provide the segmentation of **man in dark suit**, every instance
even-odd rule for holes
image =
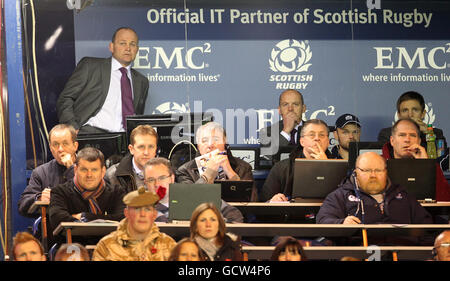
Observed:
[[[282,92],[279,99],[278,111],[282,118],[280,121],[266,128],[264,128],[260,131],[259,136],[261,144],[261,154],[268,156],[274,162],[280,161],[280,154],[285,150],[294,149],[299,141],[299,134],[302,124],[302,116],[306,109],[302,94],[296,90],[292,89],[289,89]]]
[[[57,111],[60,123],[71,124],[81,134],[112,132],[125,132],[124,116],[144,113],[144,108],[148,93],[149,84],[147,78],[130,67],[135,58],[138,50],[138,36],[132,28],[122,27],[115,32],[109,45],[113,57],[107,58],[100,58],[86,57],[81,60],[66,84],[57,101]]]

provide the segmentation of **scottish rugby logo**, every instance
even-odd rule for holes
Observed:
[[[181,104],[181,105],[175,102],[166,102],[161,104],[153,111],[152,115],[153,114],[163,114],[180,113],[184,113],[189,112],[184,104]]]
[[[312,56],[312,53],[309,46],[307,41],[299,41],[291,39],[287,39],[277,43],[275,47],[272,50],[270,60],[269,58],[270,69],[275,72],[281,72],[285,73],[292,72],[306,72],[311,65],[310,61]]]

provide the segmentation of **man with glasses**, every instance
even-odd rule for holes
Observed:
[[[300,132],[300,140],[299,144],[294,151],[290,154],[289,158],[276,163],[271,170],[267,178],[261,191],[260,197],[261,201],[281,202],[285,201],[289,201],[292,191],[293,177],[293,173],[295,158],[301,158],[321,160],[332,159],[334,158],[328,150],[329,138],[329,129],[327,125],[324,121],[317,119],[312,119],[305,122]]]
[[[382,149],[382,154],[385,159],[402,159],[406,158],[423,159],[429,158],[428,157],[426,150],[421,144],[420,131],[419,125],[413,119],[400,119],[393,125],[390,141],[385,144]],[[436,201],[450,201],[450,187],[438,163],[436,163]]]
[[[160,199],[158,195],[150,191],[145,190],[143,186],[137,190],[129,193],[122,199],[126,206],[124,213],[125,217],[118,225],[117,230],[104,237],[99,241],[93,254],[92,260],[97,261],[167,261],[170,255],[171,250],[177,244],[172,237],[160,232],[158,227],[154,222],[157,215],[157,211],[155,207]]]
[[[450,261],[450,231],[446,230],[436,237],[434,244],[433,252],[434,258],[437,261]]]
[[[404,188],[396,184],[392,184],[387,175],[386,160],[381,156],[374,152],[367,152],[360,155],[356,161],[356,168],[353,174],[348,177],[338,188],[326,197],[316,217],[316,223],[325,224],[421,224],[432,223],[431,215],[420,205],[414,197],[409,196]]]
[[[27,212],[35,201],[50,202],[52,188],[69,180],[72,180],[74,175],[73,164],[76,159],[75,154],[78,148],[77,135],[76,131],[71,125],[63,124],[58,124],[52,128],[49,134],[49,146],[54,159],[37,167],[33,171],[28,184],[22,194],[18,203],[19,209],[19,213],[24,216],[37,217],[40,215],[38,208],[34,213]]]
[[[333,156],[337,159],[349,159],[349,142],[359,142],[361,134],[361,125],[359,119],[354,115],[346,113],[342,115],[336,120],[334,132],[333,133],[335,138],[338,142],[338,144],[332,148],[331,152]]]
[[[157,155],[158,136],[156,130],[149,125],[138,125],[130,134],[130,143],[128,147],[130,153],[125,156],[120,162],[109,167],[106,173],[106,178],[113,184],[122,186],[125,190],[126,193],[136,190],[139,186],[144,186],[144,167],[145,163]]]
[[[173,168],[169,160],[168,159],[161,157],[150,159],[145,165],[144,173],[145,179],[144,181],[148,190],[154,192],[159,195],[161,199],[155,206],[158,213],[155,221],[168,222],[169,208],[169,192],[170,184],[175,183],[175,176]],[[222,199],[221,208],[221,212],[226,222],[231,223],[243,223],[243,218],[242,213],[235,207],[231,206]]]

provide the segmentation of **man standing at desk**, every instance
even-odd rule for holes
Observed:
[[[50,202],[49,211],[50,223],[53,230],[62,222],[73,222],[78,221],[85,222],[100,219],[113,220],[118,221],[123,218],[123,210],[124,206],[122,200],[124,194],[121,188],[112,185],[103,179],[106,170],[103,153],[98,149],[90,147],[86,147],[78,152],[74,170],[74,180],[57,186],[52,191],[52,199]]]
[[[35,201],[42,201],[48,203],[50,202],[51,195],[51,191],[54,187],[67,181],[72,180],[74,175],[73,170],[73,164],[76,158],[75,154],[78,148],[77,135],[75,130],[71,125],[63,124],[58,124],[52,128],[49,134],[49,140],[50,150],[54,158],[54,159],[34,169],[30,179],[28,185],[23,192],[18,203],[19,207],[19,213],[24,216],[39,217],[39,212],[31,214],[27,212]]]
[[[69,123],[81,134],[86,134],[112,132],[124,132],[126,127],[125,116],[144,113],[144,108],[148,93],[149,83],[146,77],[130,67],[135,58],[139,47],[138,37],[135,31],[128,27],[121,27],[115,32],[109,45],[112,57],[108,58],[98,58],[86,57],[81,60],[66,84],[57,101],[57,111],[60,123]]]
[[[106,178],[114,185],[118,185],[124,188],[125,193],[135,190],[144,185],[144,166],[146,162],[155,157],[157,153],[158,135],[155,129],[149,125],[140,125],[134,128],[130,134],[130,143],[128,147],[130,153],[125,156],[120,162],[109,167],[106,173]]]
[[[392,128],[392,133],[390,137],[390,141],[385,144],[382,149],[382,154],[385,159],[401,159],[405,158],[426,159],[428,156],[425,148],[420,145],[420,130],[418,125],[412,119],[401,119],[396,122]],[[450,187],[438,163],[436,163],[436,201],[450,201]]]
[[[334,146],[331,151],[332,155],[337,159],[349,159],[349,142],[359,142],[361,134],[361,125],[359,119],[355,116],[349,113],[342,115],[336,120],[334,132],[333,133],[335,138],[338,142],[338,145]]]
[[[262,201],[266,201],[279,202],[288,201],[292,193],[294,166],[295,158],[301,158],[321,160],[332,159],[333,157],[328,149],[329,141],[329,129],[327,125],[324,121],[317,119],[312,119],[305,122],[300,132],[300,143],[294,151],[290,154],[289,158],[276,163],[271,170],[265,182],[260,195]]]
[[[279,102],[278,111],[282,119],[272,126],[262,129],[259,134],[262,148],[269,150],[273,153],[267,154],[274,162],[279,162],[280,152],[279,148],[284,147],[290,147],[294,149],[298,142],[302,125],[302,118],[303,114],[306,110],[302,94],[296,90],[292,89],[289,89],[282,92],[279,98]]]
[[[126,206],[124,210],[125,218],[120,223],[117,230],[104,237],[99,241],[93,254],[92,260],[97,261],[167,261],[170,255],[172,249],[177,243],[169,236],[160,232],[158,226],[154,223],[157,213],[155,206],[161,198],[158,195],[150,191],[146,191],[144,187],[141,187],[137,190],[129,193],[122,199]]]
[[[405,189],[400,186],[392,184],[389,179],[387,173],[386,160],[375,152],[367,152],[360,155],[356,161],[356,168],[353,174],[346,179],[338,188],[326,197],[316,217],[316,222],[322,224],[372,224],[376,223],[395,224],[428,224],[432,223],[431,215],[420,205],[414,197],[409,196]]]

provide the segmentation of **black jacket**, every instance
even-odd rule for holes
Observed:
[[[55,159],[39,166],[33,170],[31,177],[27,186],[23,192],[18,202],[18,209],[20,214],[24,216],[31,217],[38,217],[40,214],[39,209],[33,214],[28,213],[29,209],[35,201],[39,199],[41,195],[43,190],[47,187],[51,189],[60,184],[73,180],[74,173],[73,166],[68,169],[64,166],[59,164]]]
[[[105,177],[109,180],[111,184],[121,186],[124,190],[126,194],[132,191],[137,190],[137,186],[133,169],[132,159],[134,155],[128,154],[124,156],[120,162],[111,166],[107,171]]]
[[[282,193],[289,198],[292,194],[293,178],[293,171],[294,163],[296,158],[306,158],[303,152],[303,147],[299,144],[296,149],[292,151],[288,159],[285,159],[276,163],[271,169],[267,178],[259,195],[260,201],[264,202],[270,200],[275,194]],[[325,152],[329,160],[330,159],[334,159],[334,156],[332,156],[328,149]]]
[[[89,221],[97,219],[101,219],[119,221],[124,218],[124,210],[125,206],[122,200],[124,195],[123,190],[112,185],[107,181],[105,180],[106,188],[97,200],[99,206],[102,211],[102,215],[95,215],[90,212],[89,203],[81,197],[81,195],[74,189],[72,181],[59,185],[52,190],[51,201],[50,200],[49,211],[50,224],[53,230],[62,222],[73,222],[78,220],[71,215],[81,213],[85,213],[85,217]]]
[[[363,224],[428,224],[432,223],[432,217],[418,202],[414,196],[408,194],[405,189],[398,185],[392,185],[389,183],[385,194],[384,207],[384,212],[382,212],[376,200],[371,196],[360,190],[356,194],[356,187],[352,176],[346,179],[338,188],[326,197],[316,217],[316,223],[325,224],[342,224],[345,218],[350,215],[358,217]],[[362,199],[365,214],[363,219],[360,201]]]

